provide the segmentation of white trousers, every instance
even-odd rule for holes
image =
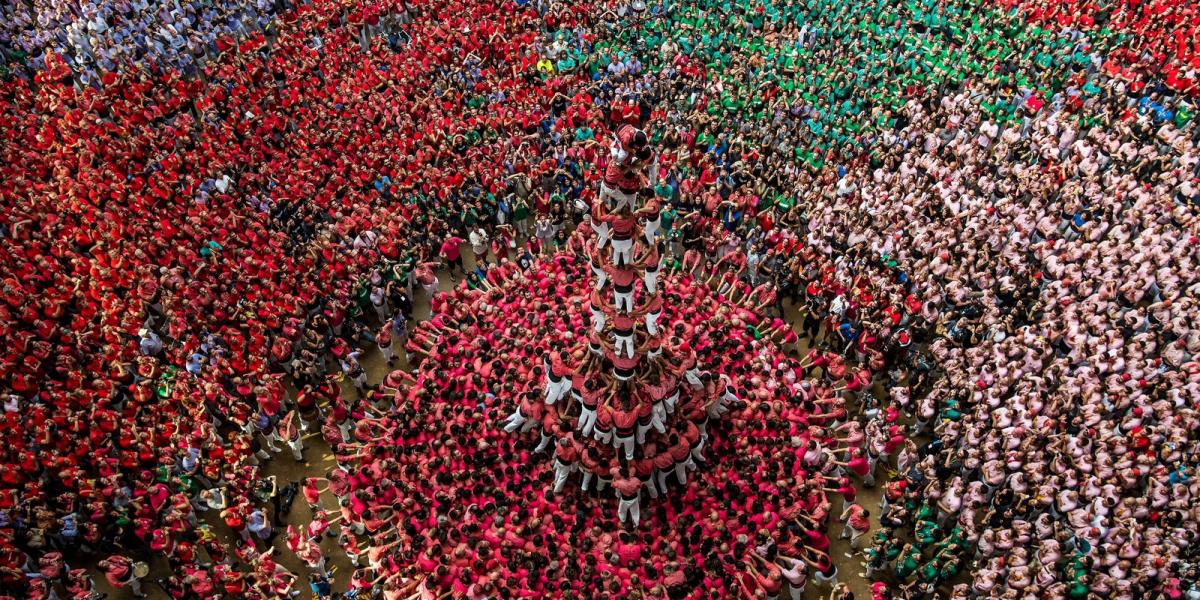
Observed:
[[[597,415],[595,409],[581,405],[581,413],[577,423],[577,427],[585,438],[593,435]]]
[[[794,587],[789,584],[788,586],[789,594],[791,600],[801,600],[803,596],[804,586],[798,588]]]
[[[653,219],[647,219],[643,227],[643,234],[648,244],[653,246],[656,236],[661,224],[661,212],[656,214]]]
[[[606,322],[606,316],[604,312],[593,307],[590,308],[593,322],[594,324],[594,331],[598,332],[602,331]]]
[[[614,286],[614,303],[617,310],[628,313],[633,311],[633,303],[634,303],[632,289],[628,292],[620,292]]]
[[[737,401],[738,401],[738,398],[734,392],[732,387],[727,385],[722,399],[725,405],[728,405]]]
[[[619,522],[624,523],[627,518],[631,518],[634,527],[637,527],[640,521],[640,503],[638,498],[630,499],[619,498],[618,517]]]
[[[652,427],[652,423],[650,423],[643,425],[639,423],[637,426],[636,435],[637,445],[645,445],[645,435],[648,430]]]
[[[707,436],[705,435],[700,438],[692,449],[690,455],[694,465],[695,461],[703,462],[705,460],[702,453],[707,441]]]
[[[674,469],[677,479],[680,484],[686,485],[687,481],[687,471],[686,464],[681,462],[675,464]]]
[[[650,271],[648,270],[643,272],[643,279],[647,292],[651,294],[656,293],[658,274],[659,274],[658,270]]]
[[[614,449],[615,448],[619,450],[623,448],[626,460],[632,460],[634,456],[635,442],[635,435],[631,435],[626,437],[618,436],[614,435],[613,440]]]
[[[440,282],[436,276],[435,276],[431,284],[422,284],[422,286],[431,298],[432,299],[438,290]]]
[[[827,586],[831,588],[836,588],[838,579],[836,570],[831,576],[825,576],[819,571],[813,571],[813,578],[818,586]]]
[[[527,418],[521,412],[520,408],[518,406],[505,420],[504,430],[508,433],[512,433],[515,431],[527,422]]]
[[[603,289],[607,281],[607,273],[593,262],[589,261],[589,264],[593,273],[594,279],[595,277],[594,289],[598,291]]]
[[[673,414],[675,410],[676,405],[680,395],[679,391],[675,390],[673,394],[669,397],[664,400],[664,407],[668,414]]]
[[[653,313],[648,313],[644,316],[647,330],[650,335],[658,335],[657,322],[658,318],[661,316],[661,312],[657,312]]]
[[[593,229],[597,235],[597,248],[602,249],[608,242],[611,236],[612,231],[610,223],[604,222],[594,222]]]
[[[658,490],[656,474],[653,471],[650,476],[643,482],[643,486],[647,491],[648,495],[653,499],[657,499],[659,496],[659,490]]]
[[[554,404],[559,400],[564,397],[567,392],[569,392],[571,385],[570,379],[566,377],[561,378],[557,383],[548,377],[546,382],[545,395],[545,404],[550,405]]]
[[[601,182],[601,198],[605,200],[613,212],[618,212],[626,208],[632,209],[635,205],[637,197],[637,193],[627,193],[617,188]]]
[[[632,358],[634,353],[634,335],[621,335],[614,335],[615,343],[615,351],[618,356],[624,354],[627,358]]]
[[[665,433],[665,421],[667,416],[664,402],[660,401],[653,403],[651,417],[652,417],[651,426],[661,434]]]
[[[613,250],[612,259],[615,266],[628,265],[632,264],[632,257],[633,239],[618,240],[613,238],[612,243]]]
[[[554,467],[555,471],[553,487],[553,493],[557,494],[560,493],[570,475],[577,467],[573,464],[564,464],[556,458]]]

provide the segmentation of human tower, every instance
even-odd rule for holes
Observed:
[[[654,156],[643,130],[624,124],[615,137],[600,188],[584,226],[592,232],[582,251],[590,269],[589,330],[573,348],[552,349],[544,355],[544,406],[521,406],[510,416],[505,429],[525,432],[542,425],[538,451],[548,451],[553,443],[554,476],[553,490],[557,495],[577,472],[584,492],[613,493],[618,497],[618,519],[624,523],[639,524],[642,491],[652,499],[688,482],[688,474],[704,462],[709,422],[722,416],[736,399],[726,377],[702,371],[691,342],[694,330],[688,323],[678,323],[669,330],[659,324],[664,308],[659,276],[663,263],[663,243],[658,239],[661,211],[645,173]]]

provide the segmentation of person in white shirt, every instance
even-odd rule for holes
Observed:
[[[482,227],[478,227],[469,233],[468,238],[474,257],[476,265],[480,266],[485,263],[489,249],[490,237]]]

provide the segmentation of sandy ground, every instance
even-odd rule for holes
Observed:
[[[280,486],[311,476],[324,476],[335,464],[329,448],[318,435],[305,440],[304,463],[296,462],[286,449],[264,465],[265,472],[276,477]],[[833,497],[831,515],[826,525],[828,534],[832,540],[831,553],[839,572],[839,580],[848,583],[857,598],[869,598],[869,582],[861,574],[863,570],[860,556],[849,557],[848,540],[840,539],[842,524],[836,520],[841,511],[842,501],[840,497]],[[285,534],[282,527],[273,542],[276,552],[276,560],[298,575],[297,584],[301,598],[311,598],[307,583],[309,570],[287,550],[284,543]],[[335,591],[344,591],[348,574],[352,569],[334,539],[328,536],[321,544],[332,567]],[[877,521],[880,496],[879,485],[887,481],[885,465],[880,465],[876,475],[877,487],[858,490],[856,501],[870,511],[873,524],[872,535],[878,525]],[[150,558],[151,573],[143,582],[144,591],[153,599],[168,599],[166,593],[152,581],[170,574],[166,558],[158,556]],[[365,363],[370,383],[380,382],[390,369],[377,350],[372,349],[367,354]],[[311,514],[303,499],[298,497],[285,521],[298,527],[310,522]],[[134,595],[127,589],[114,590],[109,587],[101,574],[91,567],[99,590],[115,600],[133,599]],[[428,299],[418,286],[414,291],[414,317],[418,322],[426,320],[431,312]],[[234,540],[237,534],[228,529],[213,511],[201,515],[223,539]],[[817,586],[811,578],[803,596],[807,600],[830,597],[830,589]],[[785,302],[785,318],[795,328],[799,328],[800,316],[796,308]],[[449,289],[453,284],[448,273],[443,272],[438,275],[443,289]],[[398,352],[396,368],[408,368],[402,353]],[[335,509],[334,503],[325,494],[323,498],[326,509]],[[801,333],[801,351],[807,351],[808,340]],[[471,253],[464,250],[464,261],[473,267]],[[352,385],[346,385],[342,392],[351,395],[356,393]],[[73,563],[95,562],[79,559]]]

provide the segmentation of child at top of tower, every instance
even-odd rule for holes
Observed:
[[[618,130],[610,147],[610,161],[605,171],[603,182],[606,194],[611,202],[615,202],[616,210],[620,210],[627,205],[632,208],[636,194],[645,184],[646,179],[644,171],[653,154],[644,131],[627,124]]]

